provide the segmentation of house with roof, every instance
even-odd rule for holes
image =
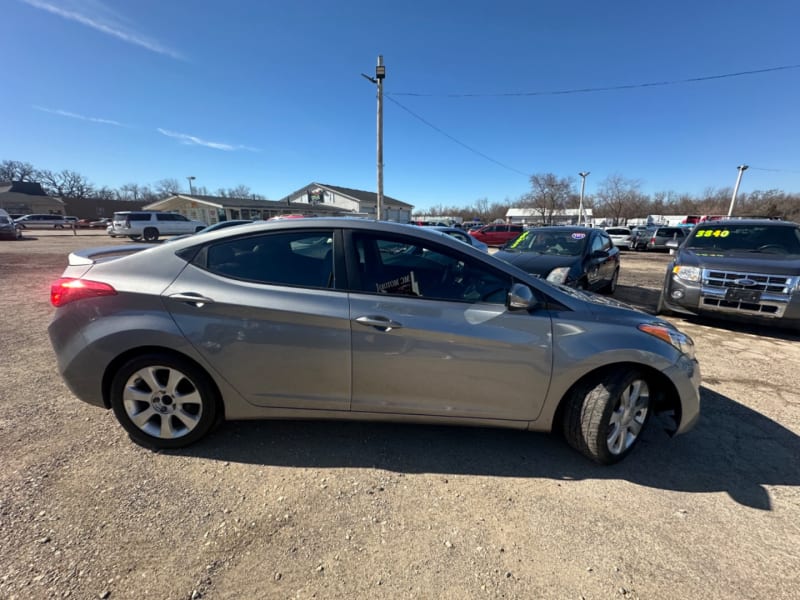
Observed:
[[[377,193],[373,192],[313,182],[312,183],[292,193],[283,200],[293,205],[304,204],[311,206],[318,210],[329,207],[335,208],[356,216],[374,219],[376,217]],[[406,223],[410,221],[414,206],[384,194],[382,216],[384,220]]]
[[[64,202],[59,198],[50,196],[45,192],[40,183],[34,182],[0,182],[0,207],[11,214],[49,214],[64,215]]]
[[[308,216],[343,216],[349,212],[334,206],[311,206],[303,203],[293,204],[285,200],[275,201],[252,198],[242,198],[189,194],[177,194],[146,205],[142,209],[174,212],[179,213],[191,219],[202,221],[210,225],[221,221],[242,219],[265,220],[272,217],[290,214],[302,214]]]

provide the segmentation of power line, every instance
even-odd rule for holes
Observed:
[[[751,166],[748,168],[755,170],[771,172],[787,173],[791,173],[800,174],[800,170],[782,169],[768,168],[764,168]]]
[[[503,163],[487,155],[459,140],[425,119],[387,94],[383,97],[390,101],[432,129],[473,153],[503,168],[526,177],[530,177],[530,175]]]
[[[682,79],[599,87],[541,91],[525,92],[483,93],[450,93],[440,94],[405,92],[387,93],[387,96],[441,97],[452,98],[487,97],[522,97],[543,96],[576,94],[655,87],[660,87],[688,83],[693,83],[752,75],[796,69],[800,68],[800,64],[794,64],[751,70]]]

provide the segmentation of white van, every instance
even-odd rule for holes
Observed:
[[[67,225],[64,216],[51,214],[28,214],[16,219],[15,222],[21,229],[62,229]]]

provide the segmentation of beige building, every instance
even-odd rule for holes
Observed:
[[[50,214],[65,215],[64,208],[64,202],[59,198],[48,196],[44,191],[41,184],[33,182],[0,182],[0,207],[11,214]]]

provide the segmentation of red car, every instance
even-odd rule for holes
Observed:
[[[474,231],[469,231],[469,234],[489,246],[502,246],[522,233],[524,229],[522,225],[502,224],[491,224]]]

